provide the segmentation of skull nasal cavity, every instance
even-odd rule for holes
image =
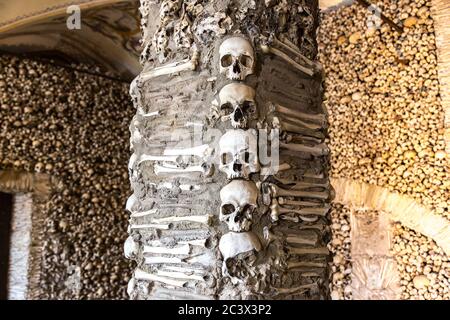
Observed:
[[[233,170],[236,172],[240,172],[242,168],[242,164],[238,163],[234,163],[233,166]]]
[[[233,68],[233,72],[238,74],[241,73],[241,70],[238,62],[236,62],[235,64],[234,62]]]
[[[237,108],[234,113],[234,121],[238,121],[243,118],[244,115],[241,109],[239,108]]]

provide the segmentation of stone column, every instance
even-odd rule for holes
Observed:
[[[142,72],[133,82],[130,90],[137,112],[130,127],[132,155],[128,164],[133,193],[126,204],[130,214],[129,237],[125,244],[125,255],[136,261],[137,267],[129,284],[128,291],[132,299],[323,299],[328,297],[327,273],[328,209],[332,194],[328,179],[328,149],[325,143],[327,120],[322,104],[322,68],[316,61],[317,46],[315,36],[318,20],[318,1],[283,0],[229,1],[141,1],[143,37]],[[152,14],[156,9],[160,14],[156,19]]]

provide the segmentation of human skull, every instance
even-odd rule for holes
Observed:
[[[229,118],[232,126],[235,128],[246,128],[248,124],[248,120],[254,118],[256,114],[255,91],[253,88],[241,83],[231,83],[222,88],[219,94],[221,116],[226,119]]]
[[[234,179],[238,178],[249,179],[250,173],[258,172],[260,169],[257,152],[257,141],[256,130],[252,129],[246,130],[237,129],[235,130],[229,130],[219,139],[220,159],[219,170],[227,174],[227,179]]]
[[[238,232],[249,231],[252,223],[253,214],[257,207],[257,202],[258,190],[254,182],[242,180],[232,180],[229,184],[222,188],[220,192],[221,206],[219,219],[227,224],[230,231]]]
[[[248,75],[253,74],[255,60],[253,47],[249,41],[241,37],[236,36],[227,39],[222,43],[219,49],[220,61],[220,73],[226,74],[227,78],[234,80],[239,80],[243,81]]]

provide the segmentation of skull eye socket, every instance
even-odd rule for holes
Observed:
[[[256,109],[254,103],[251,101],[244,101],[242,105],[242,110],[243,108],[244,112],[252,114],[256,112]]]
[[[231,54],[228,54],[224,55],[221,59],[221,65],[223,68],[227,68],[231,66],[233,62],[233,59]]]
[[[249,164],[252,157],[251,153],[247,151],[243,151],[240,158],[243,159],[244,162],[248,164],[248,162]]]
[[[231,114],[232,113],[234,109],[231,103],[226,103],[221,106],[221,112],[222,116],[227,116]]]
[[[224,165],[229,163],[233,161],[233,154],[229,152],[225,153],[223,153],[221,157],[222,164]]]
[[[249,56],[244,54],[242,55],[241,55],[239,60],[242,65],[248,68],[250,68],[252,65],[253,59]]]
[[[235,209],[234,205],[230,204],[224,204],[222,207],[222,214],[224,215],[228,215],[232,214],[235,210]]]

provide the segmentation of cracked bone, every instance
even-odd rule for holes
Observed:
[[[194,280],[198,281],[202,281],[204,282],[205,280],[203,276],[192,274],[188,274],[181,272],[172,272],[168,271],[158,270],[157,273],[158,276],[160,276],[178,279]]]
[[[329,251],[327,247],[313,248],[303,248],[291,247],[287,247],[287,250],[288,248],[290,254],[304,255],[308,254],[325,255],[329,255]]]
[[[177,62],[170,63],[159,67],[157,67],[151,70],[142,72],[139,78],[140,81],[147,81],[157,77],[165,75],[169,75],[177,73],[184,71],[195,71],[198,63],[198,60],[194,54],[193,59],[187,59]]]
[[[134,278],[137,280],[146,280],[158,282],[166,284],[171,286],[178,287],[184,287],[184,285],[188,282],[186,281],[181,281],[168,278],[167,278],[153,274],[146,272],[140,269],[136,269],[134,274]]]
[[[330,195],[328,191],[319,192],[313,191],[299,191],[295,190],[283,189],[274,184],[270,183],[269,183],[264,187],[263,188],[263,193],[268,193],[274,196],[275,197],[301,197],[305,198],[324,199],[322,200],[328,199],[329,195]]]
[[[171,225],[172,224],[131,224],[130,227],[132,229],[157,229],[166,230],[170,229]]]
[[[270,46],[268,45],[261,44],[260,46],[263,53],[268,54],[273,54],[284,60],[292,66],[297,69],[310,76],[314,76],[315,72],[314,68],[309,66],[304,66],[294,60],[285,53],[278,49]]]
[[[207,163],[204,163],[200,165],[196,165],[185,167],[187,168],[172,167],[168,167],[157,164],[154,167],[154,172],[156,175],[165,174],[170,174],[199,173],[203,174],[205,176],[210,176],[213,172],[213,166]]]
[[[153,257],[145,257],[145,264],[179,264],[183,263],[183,260],[181,258],[173,257],[151,256]]]
[[[145,246],[144,245],[143,251],[144,253],[161,254],[183,255],[187,255],[189,254],[191,250],[189,245],[187,244],[186,244],[179,247],[170,248],[166,247]]]
[[[279,144],[280,148],[283,148],[292,151],[308,153],[315,156],[323,156],[328,154],[329,153],[329,149],[325,143],[320,144],[315,146],[309,146],[302,144],[298,144],[286,143],[280,142]]]
[[[184,221],[200,223],[202,224],[209,225],[212,217],[211,215],[202,215],[198,216],[174,216],[162,218],[154,219],[153,218],[152,222],[157,224],[161,223],[170,222],[180,222]]]

